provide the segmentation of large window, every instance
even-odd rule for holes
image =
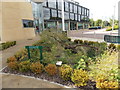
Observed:
[[[82,7],[82,14],[83,16],[85,12],[84,11],[84,7]]]
[[[74,5],[74,13],[77,13],[77,7],[78,6]]]
[[[60,11],[58,11],[58,17],[61,18],[62,18],[62,12]]]
[[[65,2],[64,6],[65,4],[64,8],[65,6],[65,11],[69,11],[69,7],[68,4],[69,6],[68,2]]]
[[[78,9],[78,14],[81,14],[81,6],[79,6]]]
[[[75,19],[77,22],[77,14],[75,14]]]
[[[61,0],[56,1],[58,2],[58,9],[61,10],[62,10],[62,5]]]
[[[23,19],[22,21],[24,29],[25,28],[33,28],[34,27],[33,20],[29,20]]]
[[[69,13],[68,12],[64,12],[65,21],[66,20],[70,19],[69,18]]]
[[[70,19],[73,20],[74,20],[74,14],[72,13],[70,13]]]
[[[56,0],[48,0],[48,7],[52,8],[56,8]]]
[[[70,12],[73,12],[73,5],[74,4],[70,3]]]
[[[50,19],[50,9],[48,8],[43,8],[44,19]]]
[[[52,13],[52,17],[57,17],[57,11],[52,9],[51,11]]]
[[[79,14],[78,16],[78,21],[80,21],[81,20],[81,16]]]

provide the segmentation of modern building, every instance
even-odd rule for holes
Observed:
[[[75,30],[86,29],[88,28],[89,20],[89,9],[82,6],[77,2],[68,0],[64,0],[64,3],[62,4],[61,0],[17,0],[17,3],[16,0],[10,0],[11,2],[8,0],[3,0],[2,4],[0,1],[0,19],[0,39],[2,42],[7,41],[19,40],[24,39],[28,39],[35,36],[36,29],[37,27],[39,32],[40,31],[50,28],[53,28],[62,29],[62,21],[64,21],[65,30]],[[64,16],[64,20],[61,19],[63,19],[62,17]],[[64,6],[62,10],[62,5]]]
[[[35,21],[35,25],[38,26],[39,26],[40,30],[42,30],[53,27],[58,28],[62,28],[62,3],[61,1],[63,0],[30,0],[32,4],[33,8],[33,12]],[[88,28],[89,20],[89,14],[90,12],[88,8],[82,6],[77,2],[68,0],[64,0],[64,22],[65,30],[75,30],[86,29]]]

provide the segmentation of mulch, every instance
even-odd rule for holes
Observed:
[[[29,76],[41,79],[51,81],[49,82],[54,82],[60,84],[73,88],[77,88],[85,90],[97,90],[96,85],[96,83],[92,81],[89,80],[87,83],[87,85],[85,86],[77,87],[73,85],[75,84],[71,81],[66,81],[64,80],[57,74],[53,76],[48,75],[47,73],[43,72],[40,74],[35,74],[29,71],[30,72],[23,72],[25,73],[15,70],[14,71],[10,69],[7,67],[5,69],[4,68],[2,72],[7,73],[21,75]]]

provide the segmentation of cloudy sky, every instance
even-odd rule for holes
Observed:
[[[96,19],[100,19],[98,18],[102,19],[107,20],[105,19],[109,20],[107,19],[112,18],[114,11],[114,5],[115,7],[115,17],[117,20],[118,16],[118,3],[120,0],[73,0],[79,2],[80,4],[81,5],[89,8],[90,10],[90,17],[91,17],[96,20]]]

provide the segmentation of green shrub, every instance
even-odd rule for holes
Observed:
[[[18,60],[13,56],[8,58],[7,59],[7,63],[12,62],[14,62]]]
[[[0,50],[3,50],[15,45],[16,45],[16,41],[10,41],[12,42],[1,43],[0,46],[1,46]]]
[[[116,50],[116,45],[112,43],[108,45],[108,49],[112,50]]]
[[[120,51],[120,45],[117,45],[117,50]]]
[[[26,56],[27,58],[27,50],[25,49],[23,49],[19,51],[14,55],[16,59],[20,61],[21,60],[25,58]]]
[[[8,67],[13,70],[18,70],[18,64],[15,60],[14,62],[10,62],[8,63]]]
[[[70,78],[73,70],[69,65],[64,64],[64,65],[61,66],[59,70],[60,75],[63,79],[67,81],[72,79]]]
[[[36,74],[41,74],[43,70],[43,66],[44,67],[41,63],[40,65],[40,62],[34,62],[36,63],[32,63],[30,66],[31,71]]]
[[[77,40],[76,38],[74,41],[75,44],[78,44],[79,42],[78,38]]]
[[[89,41],[85,40],[84,41],[84,45],[89,45]]]
[[[28,59],[27,61],[23,61],[18,64],[20,72],[21,71],[22,72],[26,72],[30,70],[30,61]]]
[[[78,40],[79,45],[80,44],[83,44],[83,40]]]
[[[55,64],[48,64],[45,68],[45,70],[48,74],[52,76],[56,74],[57,72],[57,68]]]
[[[87,84],[87,83],[89,79],[87,72],[81,69],[79,70],[75,69],[71,77],[71,79],[75,84],[75,86],[79,86],[77,87],[82,86],[88,85]]]
[[[71,38],[68,38],[68,41],[71,41]]]

